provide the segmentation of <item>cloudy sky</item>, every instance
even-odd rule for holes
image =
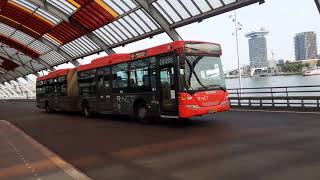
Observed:
[[[305,31],[316,31],[319,39],[320,33],[320,16],[315,5],[314,0],[267,0],[264,4],[260,5],[256,4],[237,10],[238,19],[243,26],[243,28],[239,33],[240,59],[242,65],[249,64],[248,41],[245,37],[246,33],[259,28],[264,27],[271,32],[267,37],[269,60],[272,56],[270,52],[274,52],[275,59],[294,59],[294,49],[293,38],[297,33]],[[223,54],[222,58],[225,69],[232,69],[237,67],[235,36],[233,36],[234,28],[232,21],[229,17],[233,12],[230,12],[225,14],[210,18],[199,23],[195,23],[178,29],[177,30],[184,40],[200,40],[221,43],[223,50]],[[144,40],[128,45],[114,49],[118,53],[125,53],[139,50],[158,45],[163,43],[170,42],[170,39],[164,34],[148,39]],[[105,55],[103,53],[98,56],[96,55],[88,57],[79,61],[82,63],[87,63],[96,57]],[[66,67],[65,65],[61,67]]]

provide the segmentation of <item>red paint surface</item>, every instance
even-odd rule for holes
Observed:
[[[230,103],[228,99],[228,93],[222,90],[213,90],[209,91],[206,91],[198,92],[192,95],[191,95],[187,93],[179,93],[179,117],[183,118],[187,118],[195,116],[203,115],[211,113],[218,112],[228,111],[230,108]]]
[[[47,75],[43,76],[37,78],[37,81],[41,81],[50,79],[62,76],[69,74],[67,73],[72,69],[61,69],[59,70],[58,70],[51,72]]]
[[[19,65],[10,60],[6,59],[7,58],[0,57],[0,67],[6,70],[7,71],[13,70],[14,69],[18,67]]]

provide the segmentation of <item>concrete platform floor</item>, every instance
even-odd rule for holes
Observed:
[[[0,179],[3,180],[5,179],[10,180],[56,180],[72,180],[76,179],[83,180],[90,180],[90,178],[83,174],[67,163],[58,156],[47,149],[27,135],[19,129],[7,121],[0,120]]]
[[[133,122],[124,117],[109,116],[103,115],[88,119],[76,114],[64,113],[48,114],[36,108],[34,103],[1,103],[0,108],[0,119],[5,119],[17,126],[33,138],[93,179],[109,179],[116,180],[120,179],[185,180],[210,180],[214,179],[233,180],[243,179],[248,180],[299,180],[303,179],[320,180],[320,114],[273,112],[252,112],[232,111],[198,119],[187,125],[176,124],[171,122],[164,122],[153,125],[145,125]]]

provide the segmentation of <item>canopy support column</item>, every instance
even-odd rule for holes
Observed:
[[[315,0],[316,5],[319,12],[320,14],[320,0]]]

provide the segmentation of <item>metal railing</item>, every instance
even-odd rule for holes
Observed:
[[[312,86],[290,86],[268,87],[249,88],[235,89],[228,89],[230,96],[231,105],[234,107],[239,107],[262,108],[278,108],[282,107],[283,108],[316,109],[320,110],[320,85],[314,85]]]

